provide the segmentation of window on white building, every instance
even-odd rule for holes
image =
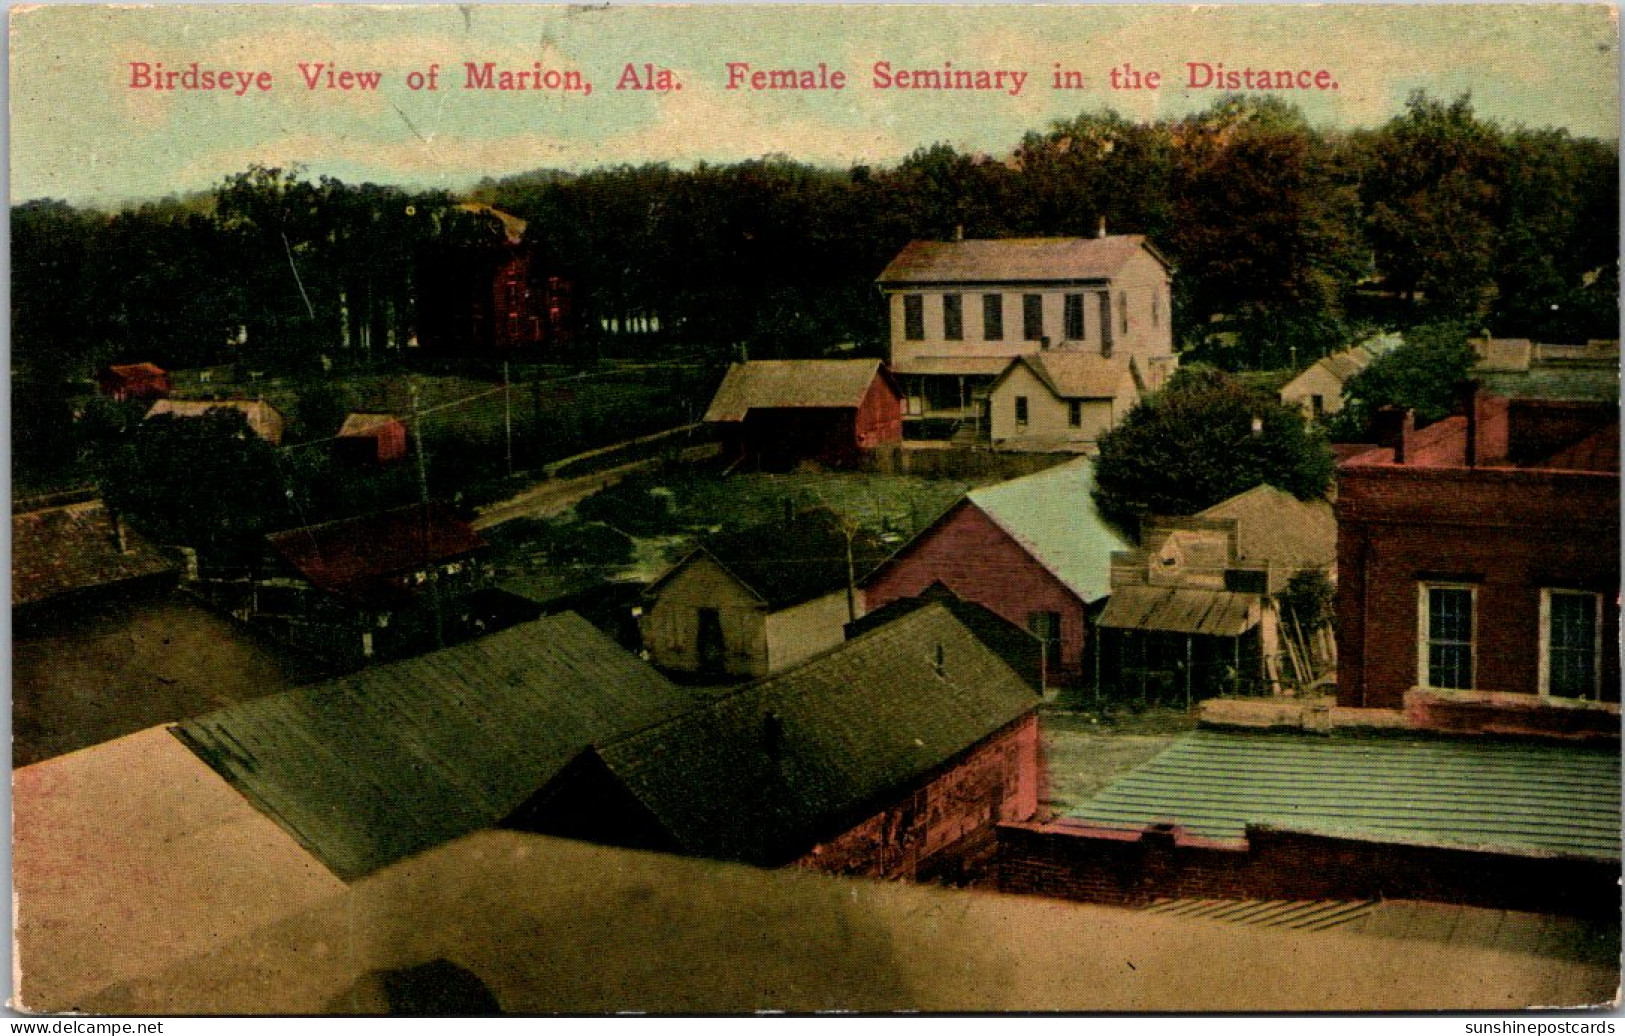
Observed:
[[[906,340],[917,341],[925,339],[923,300],[923,296],[915,294],[903,296],[904,318],[904,333]]]
[[[962,296],[958,294],[945,294],[943,300],[944,339],[957,341],[963,339],[963,319]]]
[[[986,341],[1000,341],[1004,339],[1003,320],[1003,296],[995,293],[983,294],[982,300],[983,308],[983,336]]]

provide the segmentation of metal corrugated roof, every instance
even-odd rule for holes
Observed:
[[[349,880],[405,857],[501,821],[591,743],[635,731],[691,707],[694,699],[574,614],[566,613],[506,630],[468,643],[275,696],[236,705],[175,726],[175,735],[339,876]]]
[[[1098,514],[1092,495],[1093,486],[1092,463],[1088,458],[1080,458],[1032,475],[972,491],[967,498],[1082,600],[1088,603],[1110,594],[1110,559],[1113,552],[1129,549],[1130,544]]]
[[[785,672],[757,682],[721,700],[597,749],[598,757],[688,853],[772,866],[808,852],[817,841],[837,835],[937,768],[1034,709],[1037,701],[1031,689],[942,605],[935,602]],[[769,716],[777,727],[773,746],[764,732]]]
[[[1537,855],[1557,853],[1612,860],[1620,859],[1620,757],[1617,751],[1564,745],[1409,738],[1310,737],[1202,731],[1187,736],[1070,815],[1089,823],[1137,830],[1154,823],[1177,823],[1195,835],[1240,841],[1248,823],[1337,837]]]
[[[1237,637],[1258,622],[1258,595],[1223,591],[1153,587],[1126,586],[1115,588],[1098,622],[1102,627],[1152,630],[1223,637]]]

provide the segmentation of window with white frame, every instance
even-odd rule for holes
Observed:
[[[1599,594],[1584,591],[1544,589],[1541,596],[1540,693],[1546,696],[1595,699],[1600,695],[1599,662],[1601,634],[1601,610]]]
[[[1442,583],[1422,583],[1419,587],[1419,683],[1428,687],[1446,689],[1472,689],[1474,677],[1474,638],[1476,618],[1476,587],[1468,584]]]

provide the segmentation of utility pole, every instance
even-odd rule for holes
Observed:
[[[512,477],[514,471],[511,414],[511,390],[509,376],[509,363],[505,360],[503,364],[504,409],[505,436],[506,442],[506,467],[508,476]]]
[[[421,517],[420,530],[425,557],[429,560],[428,582],[436,649],[444,648],[445,644],[441,603],[438,589],[439,573],[438,565],[431,556],[431,535],[429,497],[423,448],[422,417],[419,407],[419,384],[414,380],[409,380],[408,385],[411,404],[413,436],[419,480]]]

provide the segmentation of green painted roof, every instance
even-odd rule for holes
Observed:
[[[1070,814],[1075,820],[1135,830],[1152,823],[1178,823],[1192,834],[1221,839],[1243,839],[1247,823],[1339,837],[1535,854],[1556,853],[1607,859],[1620,858],[1621,759],[1617,750],[1548,744],[1408,738],[1317,737],[1201,731],[1186,737]]]
[[[789,861],[872,814],[936,769],[1036,708],[1032,690],[940,604],[932,603],[804,663],[670,721],[596,748],[601,761],[687,853],[772,866]]]
[[[468,643],[217,711],[172,728],[181,740],[340,877],[350,881],[389,863],[501,821],[590,744],[648,726],[692,706],[694,699],[574,614],[566,613],[501,631]]]
[[[1089,603],[1110,594],[1110,560],[1113,552],[1131,549],[1131,545],[1100,516],[1094,504],[1092,462],[1087,458],[1080,458],[1028,476],[972,491],[967,498],[1082,600]]]

